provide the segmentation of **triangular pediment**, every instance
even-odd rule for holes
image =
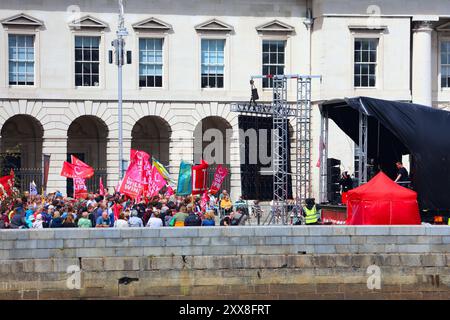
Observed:
[[[69,26],[72,28],[88,28],[103,29],[108,28],[108,24],[96,18],[89,15],[88,15],[78,19],[77,19],[71,22]]]
[[[5,26],[9,26],[28,27],[38,27],[43,25],[43,22],[35,18],[23,13],[21,13],[2,20],[1,19],[0,23]]]
[[[436,30],[439,31],[443,31],[450,32],[450,22],[446,22],[448,23],[445,23],[441,25],[436,27]]]
[[[144,30],[157,30],[164,31],[171,30],[172,26],[171,25],[156,18],[152,17],[136,23],[132,25],[133,28],[139,30],[139,29]]]
[[[281,32],[290,33],[294,31],[295,29],[294,27],[288,24],[282,22],[278,20],[274,20],[259,26],[255,29],[260,32]]]
[[[216,19],[212,19],[196,26],[195,25],[195,29],[198,31],[216,31],[229,32],[234,30],[234,28],[230,25]]]

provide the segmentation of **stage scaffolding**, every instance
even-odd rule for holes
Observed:
[[[359,186],[367,182],[367,177],[368,159],[367,155],[368,145],[368,113],[360,98],[360,102],[363,107],[364,112],[359,112],[359,137],[358,144],[355,144],[355,156],[356,160],[355,177],[358,186]],[[320,203],[324,203],[328,202],[328,197],[327,190],[328,186],[327,175],[328,141],[329,123],[328,111],[322,108],[321,117],[321,132],[320,163],[321,161],[320,170],[320,180],[319,187]]]
[[[273,165],[273,200],[272,211],[269,224],[276,222],[277,218],[284,224],[288,224],[288,182],[289,174],[288,170],[289,152],[289,141],[288,119],[292,116],[295,120],[295,164],[296,171],[292,174],[295,178],[295,206],[298,212],[304,200],[311,196],[311,80],[315,78],[321,79],[321,76],[301,75],[295,74],[293,75],[278,75],[252,76],[251,80],[269,78],[273,79],[273,100],[271,104],[258,104],[254,99],[247,103],[235,103],[231,105],[231,110],[245,114],[254,114],[260,116],[273,116],[273,124],[272,153]],[[291,79],[296,81],[296,104],[288,103],[288,83]]]

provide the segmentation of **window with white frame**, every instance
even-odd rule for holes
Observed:
[[[99,56],[99,51],[100,37],[94,36],[75,36],[75,86],[84,86],[88,87],[93,86],[99,86],[99,69],[100,65]]]
[[[283,75],[285,67],[285,50],[286,42],[281,40],[263,40],[262,60],[262,64],[263,68],[262,73],[264,75]],[[273,88],[273,79],[269,78],[263,78],[263,88]]]
[[[359,38],[355,39],[354,48],[354,87],[375,87],[376,85],[377,52],[378,44],[378,39],[374,38]]]
[[[9,85],[34,85],[34,68],[35,64],[34,45],[34,35],[29,35],[9,34],[8,37],[9,53],[8,57],[9,67]]]
[[[440,48],[441,60],[440,58],[441,70],[441,88],[450,88],[450,41],[441,41]]]
[[[225,39],[201,39],[201,88],[224,88],[224,55]]]
[[[153,38],[140,38],[139,41],[139,87],[162,87],[163,61],[163,39]]]

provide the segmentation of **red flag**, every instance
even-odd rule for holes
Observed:
[[[71,156],[71,163],[75,165],[76,166],[84,167],[89,168],[90,168],[90,166],[79,159],[72,155]]]
[[[127,195],[131,197],[131,198],[135,198],[139,195],[142,190],[143,185],[142,182],[142,176],[139,170],[137,162],[132,161],[128,168],[120,185],[119,192]]]
[[[201,198],[201,202],[200,205],[203,212],[207,211],[206,210],[206,206],[209,201],[209,197],[207,191],[206,191],[204,192],[203,193],[203,194]]]
[[[74,198],[76,199],[81,198],[86,199],[88,194],[87,192],[87,188],[85,183],[85,179],[83,178],[75,178],[73,179],[74,185]]]
[[[156,167],[152,167],[151,173],[151,177],[148,186],[147,197],[152,197],[158,195],[158,193],[166,184],[166,182],[163,177],[159,172]]]
[[[173,188],[169,185],[168,184],[167,189],[165,195],[167,197],[169,197],[174,194],[174,192]]]
[[[221,165],[218,165],[215,172],[212,184],[211,183],[210,192],[211,194],[215,194],[219,191],[224,180],[228,173],[228,172],[227,168]]]
[[[99,186],[99,193],[102,197],[103,196],[105,195],[105,191],[102,180],[102,177],[100,177]]]
[[[206,185],[207,173],[208,163],[202,159],[201,164],[193,166],[192,167],[192,194],[194,195],[203,193],[207,189]]]
[[[0,178],[0,189],[2,192],[4,194],[8,196],[12,194],[12,189],[14,185],[14,173],[11,168],[12,174]]]
[[[92,167],[85,167],[77,166],[66,161],[64,161],[62,170],[60,175],[69,178],[89,178],[93,176],[94,175],[94,171]]]

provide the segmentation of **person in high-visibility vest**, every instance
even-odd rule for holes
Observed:
[[[303,215],[305,218],[305,223],[306,225],[310,225],[319,224],[320,218],[319,210],[320,210],[319,206],[315,203],[315,199],[313,198],[309,198],[305,200],[305,206],[302,207],[302,211]]]

